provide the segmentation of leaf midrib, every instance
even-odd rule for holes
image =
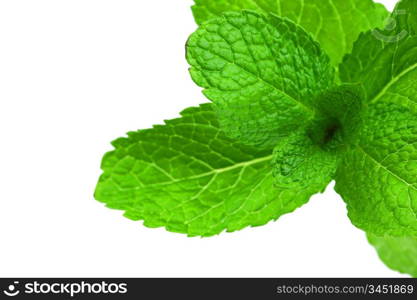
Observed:
[[[417,63],[415,63],[394,77],[392,77],[392,78],[388,84],[386,85],[385,86],[369,103],[370,104],[377,102],[381,98],[387,93],[392,86],[396,83],[404,76],[413,71],[417,69]]]
[[[367,156],[372,161],[378,166],[383,169],[394,177],[399,180],[405,184],[409,187],[417,191],[417,188],[412,185],[414,184],[409,183],[404,179],[402,177],[395,173],[387,167],[380,162],[365,150],[362,146],[358,144],[357,147],[357,148]]]
[[[150,188],[158,186],[174,184],[181,182],[197,179],[203,178],[209,176],[223,173],[228,172],[235,169],[242,168],[246,168],[250,166],[262,163],[272,159],[274,155],[270,155],[266,156],[246,161],[235,164],[231,166],[211,170],[211,171],[192,176],[177,179],[153,184],[149,184],[144,187],[135,187],[133,190],[137,190]],[[128,191],[133,189],[129,188]]]

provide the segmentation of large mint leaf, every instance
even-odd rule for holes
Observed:
[[[299,189],[275,189],[271,165],[272,149],[266,150],[245,146],[226,137],[220,130],[211,104],[205,104],[197,108],[191,108],[184,111],[181,118],[167,121],[165,125],[158,125],[153,128],[129,133],[128,137],[119,139],[113,142],[115,150],[106,154],[102,163],[103,174],[98,183],[95,195],[96,199],[104,203],[109,207],[125,211],[126,216],[134,220],[144,220],[144,225],[151,227],[166,227],[169,231],[185,233],[191,236],[209,236],[217,234],[224,230],[231,231],[239,230],[247,226],[258,226],[266,223],[294,210],[306,202],[314,191]]]
[[[352,133],[352,144],[339,166],[336,177],[336,190],[342,195],[348,206],[349,216],[354,224],[368,232],[378,235],[417,236],[417,84],[417,37],[411,34],[399,40],[378,40],[373,31],[361,36],[354,48],[353,53],[346,58],[340,70],[344,82],[360,84],[365,104],[361,117],[360,129]],[[401,32],[401,28],[397,28],[397,32]],[[395,14],[393,18],[399,18]]]
[[[368,233],[368,239],[371,244],[375,247],[379,256],[384,263],[390,268],[417,278],[417,237],[379,237]]]
[[[403,101],[402,95],[396,96],[390,95],[368,107],[362,115],[362,124],[351,145],[343,157],[336,174],[336,191],[341,194],[347,204],[349,216],[355,225],[369,232],[379,235],[389,235],[396,236],[417,235],[417,113],[413,112],[407,105],[399,104],[398,101]]]
[[[190,38],[187,44],[187,57],[191,67],[190,71],[194,81],[204,89],[204,94],[214,103],[222,129],[230,136],[248,144],[269,147],[273,147],[281,137],[285,136],[299,128],[316,114],[313,104],[314,96],[332,86],[334,73],[327,56],[305,31],[290,21],[273,16],[266,18],[252,12],[245,11],[227,13],[202,25]]]
[[[195,4],[192,9],[197,23],[201,24],[228,11],[238,11],[244,9],[252,10],[266,15],[272,13],[282,17],[286,17],[300,25],[314,37],[321,45],[329,55],[333,64],[337,67],[345,53],[351,52],[352,46],[360,32],[364,32],[378,27],[382,27],[386,18],[389,14],[383,5],[375,3],[371,0],[258,0],[195,0]]]

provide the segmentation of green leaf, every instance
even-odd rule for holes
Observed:
[[[396,6],[392,17],[390,22],[388,23],[388,27],[386,32],[389,32],[389,29],[393,30],[395,34],[399,34],[403,36],[408,35],[415,35],[417,32],[417,2],[414,0],[401,0]]]
[[[316,114],[312,103],[316,94],[329,88],[333,83],[334,73],[327,56],[305,31],[290,21],[273,16],[268,19],[252,12],[245,11],[227,13],[202,25],[190,38],[187,44],[187,58],[191,66],[190,72],[195,82],[205,89],[204,93],[215,105],[221,127],[229,136],[248,144],[266,147],[273,147],[281,137],[285,136],[299,128]]]
[[[277,188],[288,188],[309,190],[313,194],[324,190],[329,183],[333,178],[336,169],[337,157],[337,152],[326,149],[315,143],[305,132],[299,132],[285,138],[279,142],[274,151],[273,166],[273,173],[275,180],[275,184]]]
[[[377,38],[372,31],[361,35],[361,36],[355,44],[352,54],[345,57],[344,61],[339,68],[341,80],[346,83],[353,83],[359,85],[363,93],[365,102],[369,103],[378,101],[389,94],[395,92],[406,84],[413,80],[417,71],[417,36],[407,36],[397,42],[385,42]],[[413,94],[414,87],[410,85],[410,89],[400,92],[410,94],[410,97],[415,100],[415,93]]]
[[[271,165],[272,149],[263,150],[243,145],[226,137],[219,129],[215,114],[212,109],[212,104],[205,104],[199,107],[187,109],[181,113],[182,118],[166,121],[166,125],[158,125],[153,128],[129,133],[127,138],[121,138],[113,142],[115,150],[106,154],[102,163],[103,172],[96,189],[95,196],[97,200],[105,203],[108,207],[125,211],[125,216],[134,220],[144,220],[144,225],[151,227],[165,227],[169,231],[185,233],[191,236],[209,236],[217,234],[224,230],[231,231],[239,230],[247,226],[259,226],[290,212],[308,201],[311,195],[311,191],[296,189],[275,189]]]
[[[368,233],[368,239],[371,244],[375,247],[380,258],[389,268],[393,269],[405,274],[409,274],[413,277],[417,278],[417,237],[379,237]]]
[[[417,36],[409,36],[395,42],[378,40],[372,31],[362,35],[354,47],[353,53],[346,58],[341,68],[342,79],[346,82],[359,84],[363,92],[364,109],[361,115],[361,124],[358,130],[352,133],[352,144],[344,156],[336,174],[336,190],[340,193],[347,204],[350,218],[356,226],[376,235],[405,236],[417,236],[417,85]]]
[[[371,101],[392,84],[396,83],[396,79],[400,78],[405,74],[411,71],[416,67],[417,61],[417,2],[413,0],[403,0],[398,3],[391,16],[390,21],[385,30],[376,29],[362,34],[355,43],[351,54],[347,55],[339,67],[340,72],[340,76],[343,82],[363,84],[362,88],[368,101]],[[379,77],[374,75],[379,73]],[[388,66],[392,61],[392,65]]]
[[[292,0],[195,0],[195,4],[192,8],[194,16],[198,24],[202,24],[207,21],[221,15],[225,12],[230,11],[239,11],[243,9],[249,9],[266,15],[273,13],[279,16],[288,18],[300,25],[316,39],[330,56],[333,65],[336,66],[340,63],[344,55],[350,52],[353,44],[357,38],[360,32],[364,32],[384,25],[384,20],[388,17],[388,13],[383,5],[375,3],[371,0],[304,0],[300,1]]]
[[[387,100],[380,100],[365,110],[362,117],[363,122],[351,145],[343,157],[336,173],[336,190],[343,198],[347,204],[349,216],[354,225],[368,232],[379,235],[404,236],[417,234],[417,114],[410,111],[408,106],[396,103],[396,101],[403,101],[403,96],[390,96]]]

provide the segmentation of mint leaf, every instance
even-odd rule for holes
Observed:
[[[376,102],[385,97],[389,97],[390,93],[395,92],[409,82],[413,80],[417,67],[417,36],[407,36],[397,42],[387,42],[378,39],[373,31],[361,35],[354,47],[352,54],[345,57],[344,61],[339,68],[341,80],[346,83],[354,83],[360,86],[363,92],[365,102]],[[401,91],[401,93],[409,93],[413,99],[414,97],[412,85],[408,91]],[[387,38],[388,41],[392,40]]]
[[[394,236],[417,235],[417,179],[416,175],[417,165],[417,114],[411,111],[407,106],[396,103],[396,101],[402,101],[402,96],[392,96],[384,101],[380,100],[366,109],[362,116],[363,121],[360,129],[353,139],[353,143],[345,153],[336,173],[336,190],[343,198],[347,204],[349,216],[353,224],[366,231],[379,235],[390,235]]]
[[[220,130],[211,104],[205,104],[199,107],[187,109],[181,113],[182,117],[178,119],[167,121],[165,125],[158,125],[153,128],[129,133],[127,138],[121,138],[113,142],[115,150],[106,154],[102,163],[103,173],[96,188],[95,197],[109,207],[125,211],[125,216],[134,220],[144,220],[144,225],[151,227],[165,227],[169,231],[185,233],[191,236],[209,236],[217,234],[224,230],[233,231],[249,226],[259,226],[290,212],[308,201],[312,192],[301,189],[278,189],[274,187],[271,164],[272,150],[263,150],[243,145],[226,137]]]
[[[230,137],[235,138],[247,144],[273,148],[280,138],[299,128],[316,114],[313,104],[315,95],[329,88],[333,83],[334,73],[327,56],[303,29],[290,21],[273,16],[266,18],[252,12],[226,12],[222,17],[211,20],[200,27],[190,38],[187,44],[187,58],[191,66],[190,72],[193,79],[197,84],[205,89],[204,93],[215,105],[221,127]]]
[[[209,20],[219,16],[228,11],[239,11],[243,9],[249,9],[266,15],[273,13],[279,16],[288,18],[300,25],[315,38],[329,55],[334,66],[337,66],[341,61],[345,53],[350,52],[353,44],[357,38],[360,32],[364,32],[384,25],[384,20],[388,17],[388,13],[383,5],[374,3],[372,0],[305,0],[301,1],[289,0],[195,0],[195,4],[192,8],[195,19],[200,25]]]
[[[402,0],[395,6],[394,13],[391,19],[391,22],[388,23],[388,27],[394,27],[387,29],[392,29],[395,33],[401,36],[410,35],[415,35],[417,32],[417,2],[414,0]]]
[[[417,237],[379,237],[368,233],[368,239],[371,244],[375,247],[381,260],[390,268],[398,271],[405,274],[409,274],[414,277],[417,277]]]
[[[309,191],[313,194],[324,190],[329,183],[333,178],[336,169],[337,157],[336,152],[329,149],[325,149],[316,143],[304,132],[299,132],[291,135],[281,140],[277,145],[274,151],[273,166],[273,173],[275,180],[275,184],[277,188],[284,188],[301,189]]]
[[[346,57],[340,69],[342,81],[358,84],[361,88],[365,105],[360,117],[361,123],[358,130],[352,133],[350,146],[344,156],[336,174],[336,190],[340,193],[347,204],[350,218],[356,226],[376,235],[417,236],[417,159],[417,90],[415,84],[417,80],[417,36],[410,35],[401,39],[378,40],[373,31],[360,36],[354,47],[352,54]],[[396,29],[401,33],[401,27]]]

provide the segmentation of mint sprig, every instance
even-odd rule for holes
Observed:
[[[149,129],[132,132],[112,143],[116,149],[105,155],[102,165],[103,173],[96,188],[95,197],[109,207],[125,211],[125,216],[134,220],[142,220],[147,227],[164,227],[170,231],[184,233],[190,236],[211,236],[226,231],[231,232],[249,226],[260,226],[296,209],[307,202],[311,196],[324,190],[330,181],[336,180],[336,190],[347,204],[349,218],[355,226],[367,232],[370,241],[376,248],[382,260],[391,268],[416,276],[417,229],[417,43],[417,5],[415,0],[400,0],[386,28],[381,27],[388,13],[382,6],[369,0],[277,0],[250,1],[246,0],[195,0],[194,15],[200,27],[187,41],[187,58],[193,80],[204,89],[204,93],[212,103],[184,110],[180,117]]]

